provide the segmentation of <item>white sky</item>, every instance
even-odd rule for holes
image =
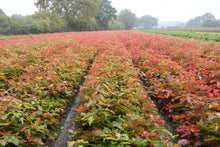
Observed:
[[[139,17],[140,17],[146,14],[153,16],[159,19],[159,21],[183,21],[183,22],[187,21],[192,18],[195,18],[196,16],[200,16],[208,12],[213,13],[211,14],[215,15],[216,19],[220,19],[220,0],[110,0],[112,1],[112,5],[116,8],[118,12],[123,9],[127,8],[131,10],[133,12]],[[13,14],[20,14],[25,15],[32,14],[37,10],[34,5],[35,0],[0,0],[0,7],[9,17]]]

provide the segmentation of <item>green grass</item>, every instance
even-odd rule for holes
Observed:
[[[180,37],[189,38],[198,39],[212,41],[220,42],[220,33],[210,32],[199,32],[183,31],[178,31],[162,30],[137,30],[143,32],[154,33],[166,35],[176,36]]]

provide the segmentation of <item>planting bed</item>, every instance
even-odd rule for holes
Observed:
[[[212,44],[204,44],[177,39],[124,31],[104,32],[65,33],[14,37],[0,41],[0,146],[67,146],[112,146],[207,146],[220,147],[220,57],[219,46]],[[173,131],[169,132],[165,126],[165,119],[168,124],[172,124]]]
[[[206,45],[201,45],[197,43],[190,43],[186,41],[174,39],[169,39],[165,37],[154,37],[141,34],[133,34],[128,39],[126,35],[122,34],[120,38],[127,44],[127,48],[133,52],[133,61],[140,69],[140,78],[144,81],[151,96],[153,98],[157,101],[159,110],[166,113],[173,121],[176,125],[176,130],[178,133],[178,143],[182,145],[203,146],[220,146],[220,116],[220,105],[220,64],[218,46],[214,46],[210,47]]]

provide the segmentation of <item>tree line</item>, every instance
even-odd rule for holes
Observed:
[[[214,15],[211,14],[211,13],[207,13],[201,16],[195,17],[194,19],[190,19],[185,25],[185,27],[189,28],[193,28],[208,27],[220,27],[220,20],[216,20]]]
[[[158,19],[153,17],[149,15],[146,15],[138,19],[135,14],[131,10],[127,9],[122,10],[118,15],[116,10],[111,4],[110,0],[70,0],[66,1],[54,0],[37,0],[35,4],[39,11],[34,13],[33,15],[24,16],[15,14],[9,17],[0,9],[0,34],[7,35],[16,34],[14,35],[23,34],[51,33],[56,32],[79,31],[87,31],[110,30],[121,30],[125,29],[127,30],[131,29],[135,27],[139,28],[148,29],[152,28],[157,25]]]

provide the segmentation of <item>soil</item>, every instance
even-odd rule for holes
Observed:
[[[59,135],[58,136],[54,141],[50,141],[48,146],[51,147],[66,147],[68,146],[69,134],[68,130],[70,130],[75,127],[75,122],[74,124],[73,118],[76,117],[76,111],[72,109],[80,107],[79,106],[79,103],[80,97],[78,96],[80,92],[80,87],[83,86],[84,81],[85,83],[85,78],[90,70],[91,65],[92,66],[95,56],[99,53],[97,52],[96,54],[90,62],[90,64],[86,70],[80,83],[77,88],[77,92],[72,94],[75,96],[74,99],[70,100],[70,101],[66,107],[65,112],[63,115],[61,120],[60,121],[58,126],[57,127],[57,131]]]
[[[165,129],[166,129],[175,136],[178,133],[174,130],[176,130],[175,124],[172,122],[171,118],[168,117],[168,112],[161,111],[159,108],[158,99],[151,95],[151,93],[148,93],[148,95],[151,99],[151,100],[155,105],[155,107],[159,110],[158,114],[159,113],[161,119],[165,121],[165,127],[164,125]],[[147,91],[146,87],[148,87],[151,85],[147,83],[140,77],[142,76],[139,76],[140,82],[142,85],[144,89],[145,90]],[[177,142],[167,133],[167,135],[171,137],[171,139],[169,141],[173,143]],[[162,124],[161,126],[163,126]]]
[[[67,143],[69,139],[69,134],[67,130],[71,129],[74,125],[75,127],[74,121],[73,123],[73,119],[76,115],[76,111],[73,110],[73,108],[78,108],[79,104],[79,101],[80,97],[78,96],[77,95],[74,101],[74,102],[70,108],[71,108],[69,112],[67,114],[67,118],[66,116],[65,120],[61,126],[62,126],[61,131],[58,138],[57,138],[56,142],[52,145],[50,146],[53,147],[66,147],[68,144]]]

